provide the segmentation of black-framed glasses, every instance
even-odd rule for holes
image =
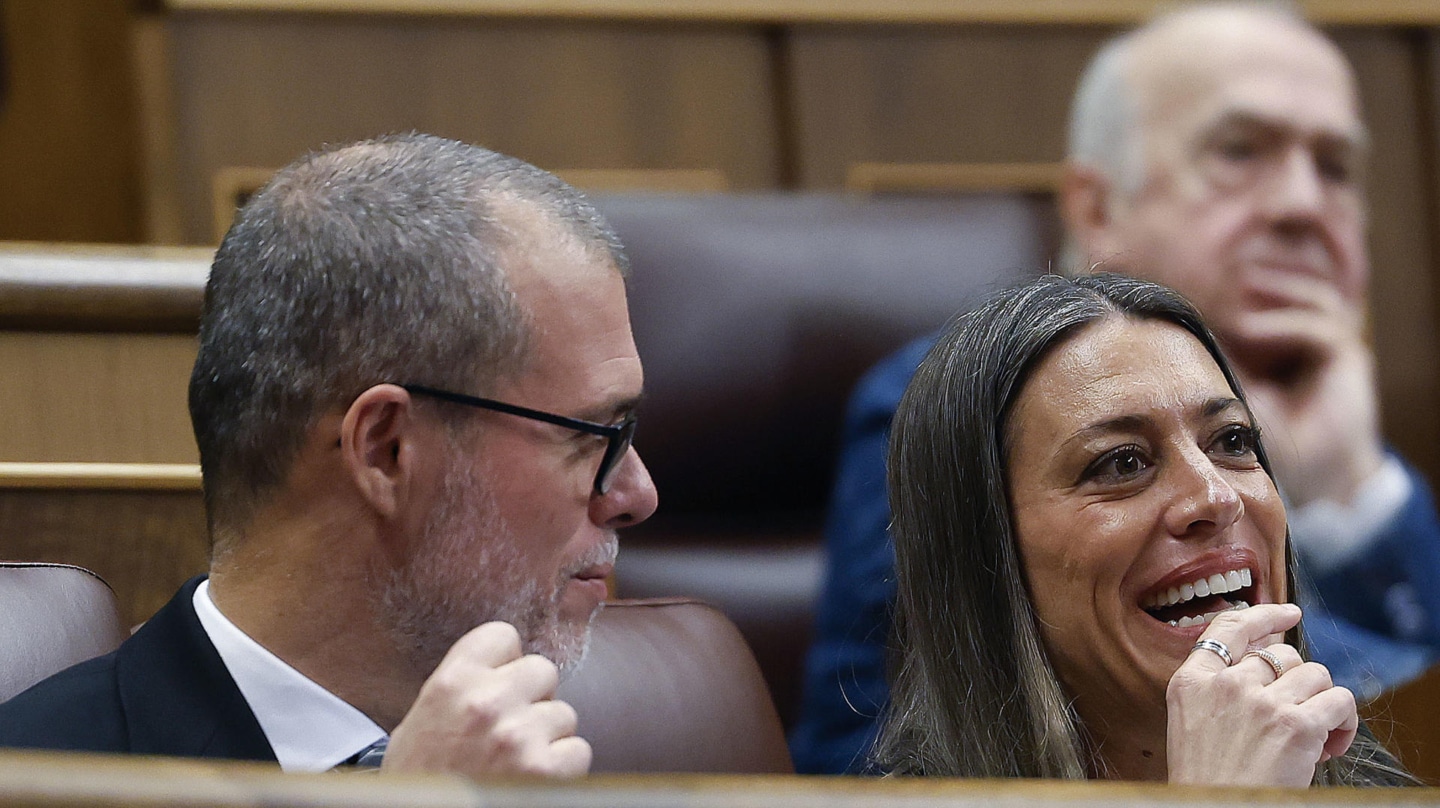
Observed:
[[[631,412],[618,424],[608,425],[568,417],[498,401],[414,384],[399,384],[402,388],[413,394],[420,394],[446,401],[485,409],[552,424],[585,433],[606,437],[608,443],[595,477],[593,490],[600,495],[607,494],[615,474],[632,443],[637,421],[635,413]]]

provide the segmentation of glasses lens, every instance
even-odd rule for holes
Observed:
[[[595,489],[602,495],[608,493],[613,479],[632,443],[637,421],[633,413],[620,426],[620,433],[612,438],[607,448],[597,475]]]

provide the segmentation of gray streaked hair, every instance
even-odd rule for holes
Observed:
[[[507,281],[504,264],[522,217],[549,224],[559,239],[570,239],[625,272],[625,260],[616,234],[583,195],[554,176],[516,158],[440,137],[410,132],[314,152],[283,169],[239,211],[217,252],[206,288],[197,359],[190,380],[189,404],[203,472],[207,516],[217,553],[242,530],[260,501],[283,483],[310,429],[324,412],[344,406],[369,387],[389,380],[484,393],[500,379],[523,370],[529,328]]]

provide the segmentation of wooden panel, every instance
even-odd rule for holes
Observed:
[[[840,189],[853,165],[865,163],[1056,163],[1064,158],[1064,123],[1075,82],[1086,60],[1111,31],[1091,28],[1012,28],[948,27],[801,27],[791,33],[792,94],[795,100],[800,185],[805,188]]]
[[[176,151],[175,172],[181,178],[178,205],[184,238],[197,244],[212,240],[210,178],[223,166],[282,166],[312,147],[416,128],[485,145],[546,167],[573,169],[719,169],[736,189],[772,188],[780,177],[769,45],[761,29],[664,25],[643,26],[294,15],[228,15],[176,13],[169,18]]]
[[[970,193],[992,191],[1017,191],[1053,195],[1059,188],[1064,165],[1057,163],[902,163],[857,163],[847,170],[846,189],[862,193]]]
[[[1372,331],[1376,349],[1384,431],[1388,439],[1435,482],[1440,482],[1440,419],[1435,418],[1440,399],[1440,346],[1437,342],[1436,301],[1440,265],[1435,246],[1433,159],[1421,102],[1423,81],[1418,68],[1423,64],[1415,39],[1400,31],[1373,29],[1342,29],[1331,32],[1355,68],[1372,143],[1369,178]]]
[[[208,569],[209,542],[203,507],[199,467],[194,465],[51,463],[0,463],[0,559],[70,563],[95,571],[114,588],[126,626],[145,621],[168,600],[183,581]]]
[[[193,335],[29,333],[0,333],[0,415],[0,461],[67,461],[195,463],[199,457],[190,427],[187,404],[188,379],[197,352]]]
[[[740,22],[823,22],[998,23],[1069,24],[1136,22],[1171,2],[1156,0],[956,0],[166,0],[170,8],[241,11],[270,10],[355,13],[422,14],[660,20],[679,19]],[[1440,22],[1440,11],[1431,0],[1299,0],[1296,4],[1312,18],[1332,22],[1383,24],[1432,24]]]
[[[716,169],[573,169],[557,168],[553,171],[563,180],[588,192],[622,193],[645,192],[672,193],[718,193],[730,190],[730,184],[723,172]]]
[[[1440,722],[1434,719],[1440,713],[1440,667],[1435,667],[1418,679],[1390,692],[1361,707],[1361,715],[1387,747],[1398,755],[1411,772],[1430,784],[1440,784]]]
[[[200,491],[16,489],[0,487],[0,558],[11,560],[60,562],[78,565],[99,573],[115,590],[126,625],[135,625],[147,619],[165,603],[185,580],[208,569],[209,541]]]
[[[5,93],[0,105],[0,239],[133,242],[140,237],[139,187],[135,156],[134,115],[126,21],[127,0],[11,0],[0,5],[0,31],[3,35]]]

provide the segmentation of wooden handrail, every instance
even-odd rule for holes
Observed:
[[[33,489],[66,490],[198,491],[202,489],[200,466],[192,464],[43,462],[0,462],[0,490]]]
[[[166,0],[165,6],[176,11],[310,12],[321,13],[446,15],[504,18],[542,18],[703,22],[742,24],[861,23],[952,24],[1132,24],[1142,21],[1168,3],[1162,0],[891,0]],[[1440,5],[1430,0],[1299,0],[1298,4],[1307,17],[1320,24],[1427,26],[1440,24]]]
[[[206,248],[172,248],[89,245],[62,245],[16,242],[0,244],[0,330],[127,331],[190,333],[196,332],[213,250]]]

